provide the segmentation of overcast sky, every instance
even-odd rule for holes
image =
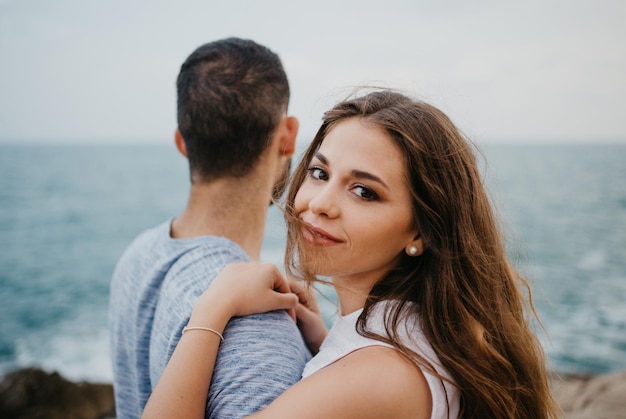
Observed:
[[[401,0],[312,1],[282,0],[175,1],[143,0],[0,0],[0,142],[60,141],[65,142],[146,142],[165,143],[172,140],[176,125],[175,80],[181,63],[195,48],[205,42],[229,36],[249,37],[273,49],[283,60],[293,89],[290,113],[301,118],[301,142],[307,142],[319,123],[321,114],[355,85],[375,84],[407,90],[447,112],[463,131],[478,142],[513,141],[535,142],[626,141],[626,0],[431,1]]]

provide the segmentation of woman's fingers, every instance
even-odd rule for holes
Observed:
[[[278,292],[283,293],[292,293],[288,280],[285,277],[278,269],[275,265],[267,263],[263,264],[268,271],[267,274],[273,281],[273,289]]]
[[[292,293],[294,293],[298,296],[299,302],[310,310],[316,313],[319,313],[319,308],[316,297],[311,287],[306,285],[301,282],[293,280],[289,280],[289,285]]]
[[[271,307],[266,311],[281,309],[291,309],[296,307],[298,303],[298,298],[295,294],[289,293],[285,293],[273,291],[273,298],[268,298],[268,307]]]
[[[240,316],[282,309],[294,308],[298,301],[298,297],[290,291],[289,283],[275,265],[267,263],[251,262],[245,262],[227,265],[215,279],[207,292],[227,301],[233,316]]]
[[[298,304],[296,307],[297,324],[306,343],[312,353],[315,354],[318,352],[321,345],[327,334],[327,330],[322,317],[319,313],[313,311],[302,304]]]

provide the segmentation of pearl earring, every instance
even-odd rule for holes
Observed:
[[[415,256],[417,254],[418,250],[418,248],[416,246],[412,245],[413,246],[410,246],[408,250],[408,254],[411,256]]]

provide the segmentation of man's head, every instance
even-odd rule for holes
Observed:
[[[287,77],[278,56],[267,48],[252,41],[235,38],[229,38],[205,44],[196,49],[182,65],[177,81],[178,103],[178,129],[183,139],[189,161],[192,181],[209,181],[226,176],[238,177],[246,175],[254,166],[260,156],[269,146],[275,129],[286,113],[290,94]]]

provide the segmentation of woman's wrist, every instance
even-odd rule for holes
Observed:
[[[213,329],[220,334],[222,334],[228,322],[235,314],[233,306],[229,303],[227,298],[215,295],[207,291],[199,298],[194,307],[187,326],[190,327],[201,327]]]

